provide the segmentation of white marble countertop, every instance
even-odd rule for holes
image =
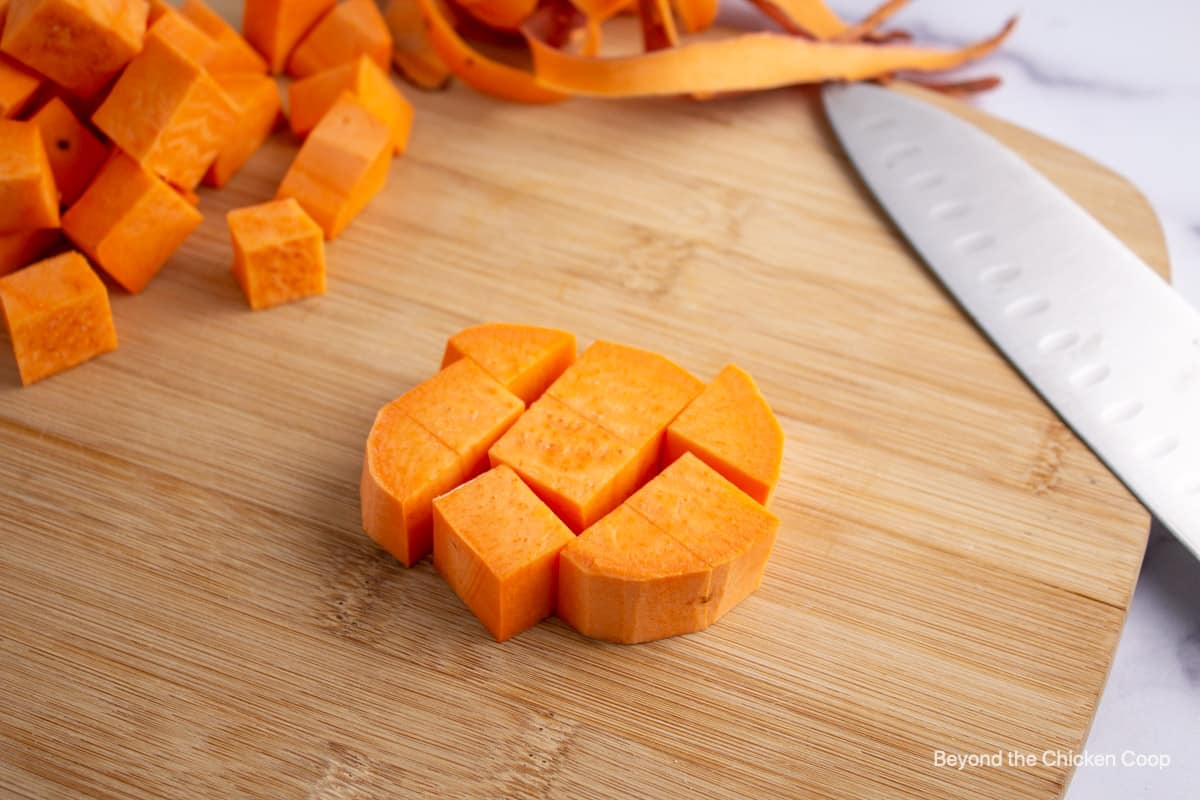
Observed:
[[[1167,237],[1175,286],[1200,307],[1200,133],[1200,4],[1192,0],[1153,0],[1138,4],[1081,0],[918,0],[899,14],[895,24],[913,32],[917,42],[962,43],[993,32],[1011,13],[1021,15],[1016,31],[998,54],[963,71],[964,75],[999,74],[1005,83],[971,101],[983,109],[1077,149],[1129,178],[1148,198],[1158,214]],[[1143,567],[1111,673],[1085,751],[1088,757],[1078,768],[1066,795],[1068,800],[1170,800],[1200,797],[1200,563],[1167,533],[1153,529]],[[847,18],[859,18],[876,4],[875,0],[835,0],[831,4]],[[1166,755],[1170,763],[1162,768],[1120,765],[1126,754]],[[1116,755],[1117,766],[1106,766],[1093,756]]]

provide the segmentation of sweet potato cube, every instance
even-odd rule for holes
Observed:
[[[506,464],[519,474],[574,532],[582,531],[613,509],[632,493],[645,470],[639,449],[621,440],[597,424],[585,418],[549,395],[543,395],[488,451],[492,466]],[[446,369],[470,362],[465,359]]]
[[[310,296],[324,294],[326,287],[324,244],[321,230],[294,200],[290,198],[230,211],[227,216],[234,252],[233,272],[252,309],[263,309]]]
[[[150,25],[145,36],[146,43],[154,39],[173,48],[190,59],[207,68],[217,55],[218,45],[214,39],[173,8],[168,5]]]
[[[758,588],[779,527],[778,518],[689,452],[669,466],[626,501],[628,506],[642,515],[704,561],[712,570],[709,623],[713,622]]]
[[[368,437],[360,486],[361,513],[364,529],[380,545],[406,566],[412,566],[432,550],[432,499],[450,490],[463,481],[459,456],[410,417],[405,409],[393,402],[379,411]]]
[[[216,44],[216,50],[212,58],[206,65],[211,72],[215,74],[226,72],[247,72],[266,73],[269,69],[267,63],[257,51],[231,26],[218,14],[201,0],[185,0],[179,10],[180,14],[213,39]]]
[[[38,126],[31,122],[0,119],[0,234],[27,229],[59,227],[59,201],[51,166],[46,153]]]
[[[13,118],[21,114],[41,84],[41,80],[33,73],[18,62],[0,53],[0,118]]]
[[[374,0],[344,0],[324,15],[292,51],[288,63],[288,73],[295,77],[305,77],[349,61],[363,54],[367,55],[383,70],[389,70],[393,44],[391,34],[383,17]]]
[[[456,593],[498,641],[505,641],[554,613],[557,594],[558,553],[575,536],[511,469],[502,465],[433,500],[433,563]]]
[[[392,132],[396,153],[402,153],[406,147],[411,129],[414,109],[392,82],[386,72],[367,56],[363,55],[353,60],[294,82],[289,87],[289,117],[293,132],[302,137],[314,127],[345,91],[349,92],[369,111],[386,124]]]
[[[157,37],[147,39],[145,49],[131,62],[93,117],[94,123],[123,150],[152,171],[172,183],[188,189],[195,187],[228,139],[236,129],[239,109],[204,67],[170,44]]]
[[[625,504],[595,523],[560,551],[557,615],[585,636],[621,643],[638,643],[701,630],[709,624],[712,570],[704,560]]]
[[[575,360],[576,346],[575,335],[565,331],[535,326],[500,323],[490,323],[467,328],[457,333],[448,340],[442,364],[443,368],[462,358],[469,358],[527,403],[533,403],[544,391]]]
[[[277,197],[294,197],[322,228],[327,239],[334,239],[385,185],[393,151],[392,131],[351,95],[345,92],[311,132],[293,161],[278,190]]]
[[[115,151],[80,198],[63,216],[63,231],[95,262],[128,291],[140,292],[202,220],[201,214],[179,193],[120,151]]]
[[[281,102],[278,87],[274,80],[267,75],[256,73],[230,73],[215,76],[216,81],[238,107],[238,117],[233,135],[229,137],[204,176],[204,184],[220,187],[225,185],[232,177],[261,146],[274,129],[279,116]]]
[[[243,32],[245,37],[266,59],[271,72],[277,74],[284,70],[291,52],[303,37],[335,4],[335,0],[245,0],[243,16]]]
[[[0,277],[32,263],[49,250],[60,238],[59,229],[29,229],[0,234]]]
[[[22,383],[28,385],[79,364],[118,347],[105,286],[78,252],[69,252],[34,264],[0,279],[0,304],[15,354]]]
[[[69,206],[75,202],[106,160],[109,150],[88,128],[79,121],[67,105],[59,98],[54,97],[41,107],[29,120],[39,127],[62,205]]]
[[[462,361],[444,369],[412,389],[396,402],[408,410],[409,414],[459,455],[465,476],[470,477],[486,468],[488,450],[516,421],[525,409],[524,403],[472,362]]]
[[[89,97],[100,89],[138,53],[142,46],[148,10],[145,0],[11,0],[0,46],[4,52],[83,98]]]
[[[547,389],[548,393],[625,441],[640,446],[649,440],[662,439],[668,424],[705,388],[701,382],[685,370],[659,354],[635,348],[598,340],[584,351],[576,362]]]
[[[165,14],[175,12],[175,8],[166,0],[149,0],[148,7],[147,28],[151,27],[155,23]]]
[[[713,381],[670,425],[667,432],[664,461],[669,464],[689,451],[760,503],[765,504],[779,479],[784,439],[781,426],[750,375],[733,365],[724,368]]]

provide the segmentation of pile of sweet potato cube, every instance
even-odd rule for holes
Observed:
[[[195,191],[199,184],[222,187],[266,140],[282,117],[278,73],[288,72],[290,127],[303,141],[272,201],[229,212],[234,275],[252,308],[264,308],[325,292],[324,240],[335,238],[385,184],[391,160],[406,148],[413,109],[388,76],[393,39],[374,0],[246,0],[244,37],[201,0],[186,0],[178,9],[159,0],[0,0],[0,303],[23,383],[29,384],[117,347],[106,289],[94,266],[127,292],[140,293],[202,220]]]

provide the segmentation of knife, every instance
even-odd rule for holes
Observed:
[[[836,135],[858,172],[903,235],[972,319],[1040,395],[1144,505],[1195,554],[1200,557],[1200,314],[1114,235],[1020,157],[972,125],[919,100],[879,86],[856,84],[824,86],[823,103]]]

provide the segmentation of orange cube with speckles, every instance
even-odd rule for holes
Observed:
[[[201,214],[176,190],[143,168],[123,152],[115,151],[80,198],[63,216],[63,232],[124,288],[135,293],[143,289],[202,220]]]
[[[433,562],[458,596],[472,610],[497,641],[504,641],[532,626],[554,612],[557,593],[558,552],[576,537],[511,469],[502,465],[433,500]]]
[[[0,305],[16,358],[22,383],[28,385],[115,349],[117,341],[105,286],[78,252],[70,252],[37,263],[0,279]]]
[[[344,64],[293,82],[289,87],[289,119],[293,132],[302,137],[314,127],[345,91],[349,92],[371,113],[386,124],[392,130],[396,154],[402,154],[406,148],[413,120],[413,108],[392,81],[387,71],[379,68],[376,63],[364,55]]]
[[[278,190],[277,197],[294,197],[322,228],[327,239],[334,239],[385,185],[394,147],[392,131],[351,94],[344,91],[340,98],[311,132],[293,161]]]
[[[108,149],[88,128],[79,121],[67,105],[59,98],[54,97],[29,118],[40,130],[62,204],[67,207],[75,202],[107,159]]]
[[[149,37],[145,48],[129,65],[93,117],[93,122],[123,150],[150,170],[171,183],[189,189],[196,186],[236,128],[239,112],[235,103],[204,67],[184,52],[158,37]]]
[[[147,0],[11,0],[0,43],[0,47],[4,52],[83,98],[90,97],[100,89],[138,53],[142,46],[148,11]]]
[[[374,0],[344,0],[323,16],[294,49],[288,61],[288,72],[294,77],[302,78],[347,62],[363,54],[368,55],[383,71],[390,69],[393,41],[390,31],[382,14]]]
[[[293,49],[304,36],[335,4],[335,0],[245,0],[243,16],[243,32],[247,40],[268,60],[271,72],[276,73],[282,72]]]
[[[326,277],[323,234],[321,230],[294,200],[290,198],[230,211],[227,216],[234,252],[233,272],[251,307],[257,310],[324,293],[326,289]]]
[[[0,119],[0,234],[29,229],[59,227],[59,201],[51,166],[46,153],[38,126],[31,122]]]
[[[234,135],[228,138],[204,176],[204,184],[219,187],[225,185],[263,144],[274,129],[280,113],[281,102],[278,87],[274,79],[264,74],[254,73],[232,73],[216,75],[217,82],[238,107],[238,118]]]
[[[580,532],[598,520],[618,505],[635,490],[648,469],[639,450],[547,394],[542,396],[489,450],[492,466],[504,464],[512,468],[573,531]],[[455,364],[471,363],[464,359]]]

